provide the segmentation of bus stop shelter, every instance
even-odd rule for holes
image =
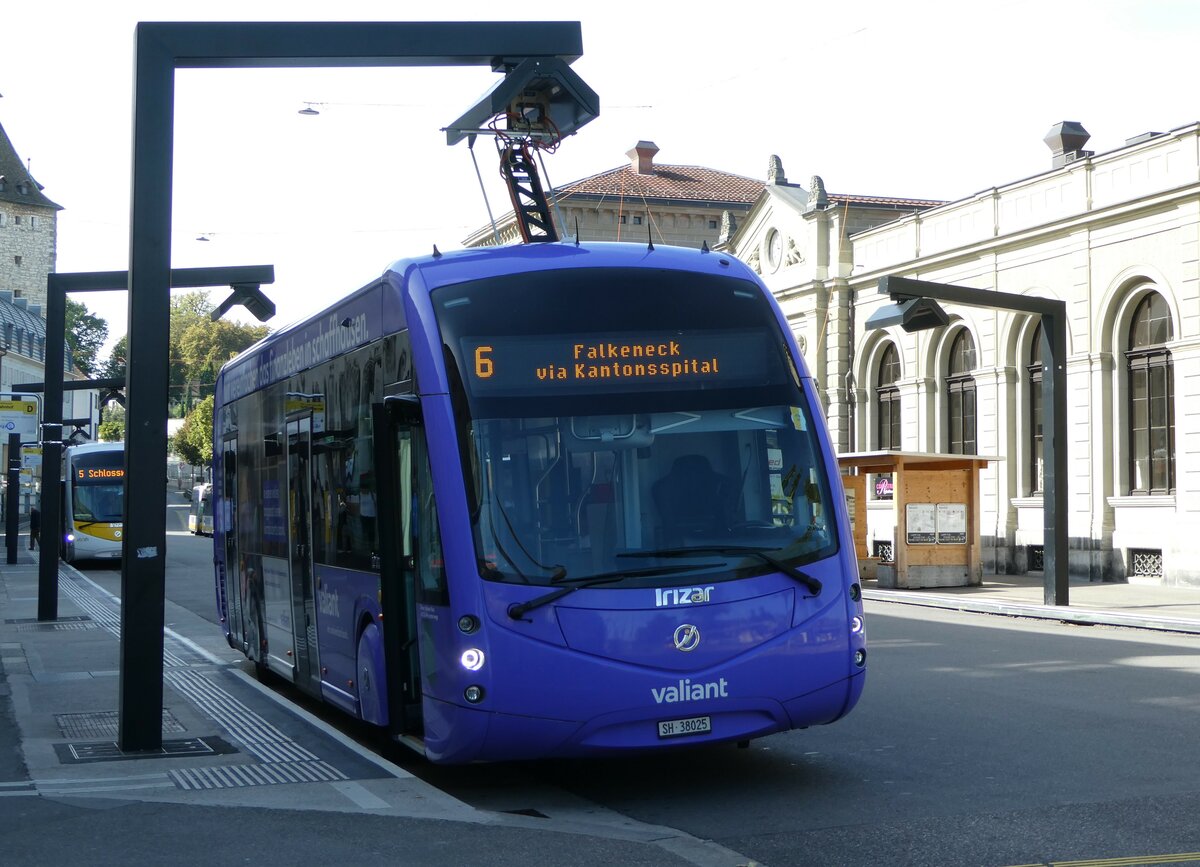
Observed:
[[[979,508],[980,493],[979,472],[1000,457],[895,451],[877,451],[838,455],[852,520],[854,543],[862,576],[868,577],[873,570],[880,588],[910,589],[975,585],[982,583],[982,569]],[[868,548],[867,476],[874,475],[877,482],[875,504],[886,503],[889,492],[893,531],[891,563],[875,557]],[[887,492],[885,482],[890,476],[891,490]]]

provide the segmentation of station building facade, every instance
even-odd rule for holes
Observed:
[[[821,390],[835,444],[841,453],[891,449],[997,457],[981,475],[984,573],[1038,571],[1043,548],[1042,378],[1038,318],[1008,311],[943,304],[951,318],[947,326],[911,334],[897,328],[867,331],[863,323],[887,298],[878,294],[878,280],[887,275],[1063,300],[1068,314],[1066,357],[1069,561],[1072,578],[1200,586],[1200,367],[1200,123],[1134,137],[1117,149],[1097,154],[1083,149],[1089,137],[1080,124],[1064,121],[1045,137],[1051,151],[1048,170],[948,203],[826,194],[820,177],[803,186],[787,184],[780,167],[738,229],[721,246],[754,266],[778,298]],[[885,559],[894,540],[890,503],[869,496],[866,510],[870,551]]]

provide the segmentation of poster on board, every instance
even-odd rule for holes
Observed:
[[[935,544],[937,539],[936,534],[937,529],[935,504],[929,503],[908,503],[906,507],[906,540],[908,544]]]
[[[966,504],[958,503],[938,503],[936,509],[937,543],[942,544],[966,544],[967,514]]]

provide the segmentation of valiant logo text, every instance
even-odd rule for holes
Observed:
[[[715,587],[711,585],[706,587],[675,588],[655,589],[656,607],[702,603],[710,601],[710,593]]]
[[[680,680],[677,685],[673,685],[661,688],[651,688],[652,696],[657,704],[666,704],[707,699],[728,697],[728,681],[722,677],[717,681],[702,683],[694,683],[689,679]]]
[[[318,589],[318,598],[319,610],[321,614],[331,616],[335,618],[339,616],[339,598],[336,590],[327,590],[323,587]]]

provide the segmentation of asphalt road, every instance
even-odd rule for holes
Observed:
[[[1079,860],[1155,856],[1155,863],[1200,863],[1199,846],[1196,734],[1200,697],[1200,639],[1100,627],[1073,627],[877,604],[868,608],[872,658],[865,698],[849,717],[831,726],[773,736],[742,750],[729,747],[613,762],[549,762],[488,768],[436,769],[426,777],[471,803],[495,809],[533,809],[553,816],[568,794],[640,821],[675,827],[771,865],[1025,865]]]
[[[562,761],[439,769],[398,748],[389,756],[426,779],[478,807],[552,817],[592,813],[678,828],[768,865],[1022,865],[1138,857],[1158,863],[1200,863],[1200,845],[1197,725],[1200,720],[1200,638],[1103,627],[1080,627],[875,603],[867,606],[871,658],[864,698],[850,717],[834,725],[754,741],[749,748],[722,747],[606,762]],[[167,537],[168,623],[175,604],[213,621],[211,540],[173,533]],[[118,570],[88,570],[89,576],[119,593]],[[169,523],[187,512],[169,495]]]

